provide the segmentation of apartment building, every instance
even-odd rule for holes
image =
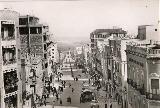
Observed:
[[[111,36],[114,37],[123,37],[128,33],[125,31],[121,29],[123,28],[117,28],[115,29],[97,29],[91,33],[90,34],[91,45],[91,49],[92,53],[96,52],[97,41],[99,40],[100,41],[105,39]]]
[[[20,63],[21,65],[20,57],[20,53],[19,34],[18,30],[19,24],[19,14],[18,12],[7,9],[3,9],[5,10],[0,10],[0,29],[1,27],[0,34],[1,38],[0,43],[0,59],[1,57],[0,64],[0,73],[1,71],[0,78],[0,107],[3,108],[9,108],[7,107],[14,108],[22,108],[22,96],[21,90],[22,86],[21,81],[22,79],[20,69]]]
[[[59,53],[57,47],[57,43],[55,42],[51,42],[47,48],[47,54],[48,68],[48,75],[49,77],[53,75],[53,74],[57,74],[58,65],[59,61]]]
[[[24,96],[25,94],[28,96],[30,96],[32,94],[37,94],[36,92],[39,88],[39,91],[42,91],[43,87],[38,88],[37,83],[42,84],[40,83],[44,83],[45,79],[47,76],[47,68],[48,64],[47,59],[47,46],[49,43],[50,42],[49,27],[48,25],[39,23],[39,18],[34,16],[28,15],[24,15],[26,16],[20,16],[19,19],[19,30],[20,38],[21,56],[22,66],[21,66],[23,77],[22,84],[23,82],[22,91]],[[44,80],[39,80],[41,78]],[[38,63],[33,63],[36,62]],[[25,97],[24,99],[26,99]]]
[[[160,74],[159,71],[160,64],[159,63],[160,56],[159,49],[160,49],[159,44],[155,43],[152,43],[152,41],[148,42],[146,42],[144,43],[140,42],[136,44],[128,44],[126,49],[128,65],[127,63],[127,73],[128,91],[128,98],[129,106],[131,106],[131,108],[150,108],[155,107],[153,108],[158,108],[160,104],[160,100],[159,77]]]

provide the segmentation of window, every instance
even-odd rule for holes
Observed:
[[[51,55],[51,51],[50,50],[48,54],[49,54],[50,57]]]
[[[45,66],[46,69],[48,67],[48,63],[46,63]]]
[[[91,42],[94,42],[94,39],[91,39]]]
[[[44,44],[44,50],[48,49],[47,48],[46,44]]]
[[[159,79],[151,79],[151,89],[159,89]]]
[[[43,40],[46,41],[47,39],[46,35],[43,35]]]
[[[19,25],[27,25],[28,21],[28,19],[26,18],[20,18],[19,21]]]
[[[44,58],[47,59],[47,54],[44,54]]]
[[[29,29],[26,27],[20,27],[19,29],[20,35],[27,35],[29,33]]]
[[[31,27],[30,30],[30,34],[41,34],[42,32],[42,28],[40,27]]]

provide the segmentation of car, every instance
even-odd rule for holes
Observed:
[[[97,100],[92,100],[91,103],[91,108],[99,108],[99,104]]]

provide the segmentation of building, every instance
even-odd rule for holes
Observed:
[[[114,29],[97,29],[91,33],[90,34],[91,46],[91,50],[92,52],[96,52],[97,43],[98,39],[100,42],[102,39],[102,41],[107,38],[111,36],[116,37],[123,37],[128,33],[125,31],[121,29],[123,28],[116,28]]]
[[[92,61],[91,59],[92,63],[92,69],[93,69],[91,74],[93,74],[91,75],[97,74],[97,76],[101,76],[102,80],[103,80],[103,84],[105,80],[102,79],[104,79],[106,78],[102,76],[106,76],[106,73],[108,69],[107,70],[106,63],[108,63],[104,60],[105,58],[105,45],[109,45],[109,41],[107,40],[114,38],[118,38],[125,37],[127,32],[123,30],[121,29],[123,28],[118,28],[114,29],[97,29],[90,34],[91,44],[91,45]]]
[[[90,34],[91,44],[92,61],[92,68],[95,68],[96,70],[97,63],[102,63],[100,62],[102,61],[95,58],[100,56],[96,54],[100,53],[99,52],[99,49],[100,49],[104,50],[103,49],[105,48],[101,48],[102,47],[105,45],[101,45],[101,43],[104,44],[103,40],[104,41],[105,40],[106,42],[105,43],[107,44],[108,39],[112,38],[125,37],[127,32],[123,30],[121,29],[123,28],[117,28],[115,29],[97,29]],[[98,47],[99,46],[98,43],[100,43],[100,44],[100,48],[99,48]]]
[[[1,71],[0,78],[0,107],[3,108],[14,107],[18,108],[22,108],[22,94],[21,90],[22,86],[21,81],[22,80],[20,66],[19,64],[21,64],[20,57],[20,53],[19,34],[18,30],[19,24],[19,16],[20,14],[18,12],[6,9],[2,10],[0,10],[0,27],[1,29],[0,34],[1,38],[0,43],[0,59],[1,57],[0,64],[0,73]]]
[[[127,65],[126,52],[126,46],[128,42],[136,40],[128,37],[122,37],[124,38],[120,38],[110,39],[109,41],[109,45],[106,49],[109,53],[108,52],[106,60],[108,61],[107,65],[109,65],[106,67],[110,67],[109,70],[108,69],[110,75],[108,75],[110,79],[109,83],[112,91],[111,92],[112,97],[114,97],[118,102],[118,103],[122,105],[122,107],[127,108],[127,98],[126,100],[127,94]],[[109,84],[108,87],[109,89]]]
[[[65,52],[65,57],[63,61],[62,68],[62,70],[69,70],[69,71],[73,69],[74,67],[75,69],[74,64],[75,66],[75,61],[73,57],[72,56],[70,49],[69,51]]]
[[[44,83],[46,83],[42,81],[45,81],[46,77],[48,77],[47,74],[48,61],[47,60],[47,47],[50,41],[50,38],[49,29],[48,25],[39,23],[39,18],[34,16],[28,15],[24,15],[26,16],[20,16],[19,19],[19,29],[20,39],[21,51],[21,55],[22,67],[21,65],[22,70],[22,74],[23,78],[22,82],[23,84],[22,89],[23,95],[26,95],[26,92],[29,97],[32,94],[37,94],[36,92],[38,88],[36,87],[39,87],[35,84],[40,83],[38,84]],[[41,82],[38,82],[40,78],[42,78]],[[39,88],[40,90],[38,91],[42,91],[43,88]],[[32,63],[33,61],[39,63]],[[35,76],[30,76],[30,74],[32,74]],[[25,96],[25,98],[23,100],[27,98]]]
[[[159,30],[157,26],[149,25],[143,25],[138,27],[138,31],[137,40],[135,40],[131,42],[128,43],[126,47],[127,67],[127,81],[128,85],[127,90],[128,107],[135,108],[153,108],[151,107],[158,108],[160,105],[159,84],[159,80],[158,76],[159,74],[157,69],[159,68],[159,40],[158,42],[159,38]]]
[[[160,74],[159,71],[160,64],[159,63],[160,56],[159,49],[160,49],[159,44],[158,44],[151,41],[147,43],[147,42],[144,43],[140,42],[136,44],[128,44],[126,49],[128,65],[127,63],[127,72],[128,92],[128,98],[129,106],[131,106],[133,108],[153,108],[151,107],[158,108],[160,105],[160,100],[159,77]]]
[[[57,43],[53,42],[51,42],[49,46],[47,48],[47,53],[48,67],[48,75],[49,77],[55,73],[56,75],[57,73],[58,66],[59,60],[59,53],[57,47]]]
[[[145,39],[150,40],[159,40],[160,38],[160,37],[157,37],[157,35],[159,32],[158,25],[140,25],[142,26],[138,26],[138,32],[137,39],[143,40],[147,40]]]

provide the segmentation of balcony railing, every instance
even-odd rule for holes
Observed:
[[[6,94],[14,92],[18,90],[18,86],[16,85],[9,85],[5,86],[5,92]]]
[[[127,83],[131,85],[133,88],[137,89],[137,83],[135,82],[131,79],[127,78]]]
[[[133,80],[128,78],[127,77],[127,82],[128,84],[132,84],[133,82]]]
[[[13,64],[16,63],[16,59],[15,58],[13,59],[7,60],[3,60],[3,65]]]
[[[15,38],[15,36],[6,36],[8,37],[3,38],[5,37],[2,37],[2,41],[8,41],[16,39]]]
[[[132,85],[133,88],[137,89],[137,83],[135,82],[133,82]]]
[[[160,94],[156,94],[150,93],[147,92],[146,94],[146,98],[152,100],[156,100],[160,101]]]
[[[137,89],[136,90],[140,92],[141,95],[146,95],[146,93],[144,87],[144,86],[137,85]]]

